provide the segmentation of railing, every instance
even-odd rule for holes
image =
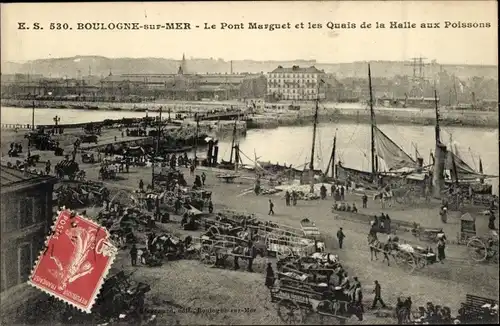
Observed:
[[[14,129],[23,130],[30,130],[32,129],[32,125],[30,124],[8,124],[2,123],[1,125],[1,129],[4,130],[16,130]],[[36,124],[35,126],[35,130],[37,128]]]

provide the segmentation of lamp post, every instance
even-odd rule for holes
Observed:
[[[55,129],[58,134],[58,127],[57,129],[58,125],[59,121],[60,121],[60,117],[59,117],[56,115],[53,119],[53,120],[55,123]]]

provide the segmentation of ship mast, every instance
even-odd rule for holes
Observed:
[[[375,149],[374,134],[375,120],[373,104],[372,84],[371,77],[371,68],[369,63],[368,65],[369,89],[370,95],[370,110],[371,132],[371,162],[372,176],[374,177],[376,173],[376,165],[375,160],[376,162]]]
[[[232,163],[234,147],[235,146],[236,130],[237,124],[236,126],[237,121],[235,120],[232,136],[231,150],[230,155],[230,159],[229,163]]]
[[[440,131],[439,118],[440,120],[439,113],[437,96],[437,92],[438,91],[434,90],[435,109],[435,116],[436,120],[435,127],[435,140],[436,144],[439,143],[440,143]]]
[[[312,146],[311,151],[311,155],[309,167],[310,189],[310,193],[314,193],[314,166],[315,144],[316,140],[317,122],[318,118],[319,98],[319,92],[320,88],[319,86],[322,81],[322,79],[318,80],[317,94],[315,110],[314,118],[313,131]]]
[[[336,162],[335,164],[336,158],[336,141],[337,137],[335,132],[334,141],[333,139],[332,157],[332,178],[336,179]]]
[[[435,149],[434,162],[432,183],[433,197],[438,199],[441,198],[441,192],[444,188],[444,172],[446,156],[446,146],[442,144],[440,140],[439,113],[437,93],[438,91],[434,90],[435,110],[436,115],[435,134]]]

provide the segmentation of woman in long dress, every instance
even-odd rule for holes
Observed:
[[[444,241],[443,237],[440,237],[438,241],[437,247],[438,253],[438,259],[442,264],[445,257],[445,239]]]
[[[275,281],[275,277],[273,269],[271,263],[268,263],[266,271],[266,278],[265,283],[266,287],[270,288],[273,287]]]

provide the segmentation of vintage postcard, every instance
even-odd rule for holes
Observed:
[[[1,324],[195,325],[358,324],[453,324],[498,322],[499,271],[498,258],[499,153],[498,112],[498,34],[497,1],[245,1],[86,3],[10,3],[1,5]]]

